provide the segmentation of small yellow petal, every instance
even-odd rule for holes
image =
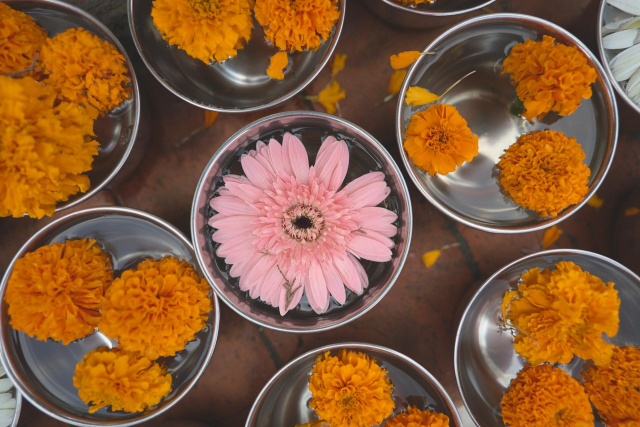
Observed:
[[[556,226],[552,226],[545,231],[543,236],[542,245],[543,250],[555,243],[563,232],[563,231]]]
[[[342,71],[345,67],[345,63],[347,58],[347,54],[336,54],[333,60],[332,64],[331,77],[332,79],[336,77],[338,73]]]
[[[390,57],[391,67],[397,70],[405,68],[414,63],[421,56],[421,52],[417,51],[405,51],[407,52],[402,52],[396,55],[393,55]]]
[[[407,70],[396,70],[392,75],[389,81],[388,88],[388,92],[394,95],[400,92],[403,83],[406,76],[408,72]]]
[[[640,209],[636,207],[630,207],[625,209],[624,214],[626,216],[634,216],[640,213]]]
[[[407,105],[414,106],[424,105],[432,103],[437,100],[441,98],[441,96],[434,94],[423,88],[414,86],[409,88],[406,95],[406,101]]]
[[[338,102],[346,97],[346,93],[335,80],[330,85],[324,88],[318,95],[317,103],[318,102],[323,105],[328,114],[333,114],[336,112],[336,106]]]
[[[437,250],[433,250],[428,252],[423,255],[422,259],[427,269],[434,265],[440,256],[442,251],[439,249]]]
[[[282,70],[287,67],[288,63],[288,56],[286,52],[278,52],[270,58],[270,65],[267,70],[267,75],[274,79],[281,80],[284,78],[284,74]]]
[[[592,207],[598,209],[596,208],[600,208],[603,205],[604,201],[603,199],[599,198],[597,194],[595,194],[588,200],[587,204]]]
[[[210,127],[217,119],[219,114],[218,112],[206,110],[205,113],[205,127]]]

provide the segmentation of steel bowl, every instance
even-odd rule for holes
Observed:
[[[95,121],[94,130],[97,140],[100,144],[99,154],[94,158],[92,170],[86,173],[90,180],[92,186],[88,191],[70,196],[69,201],[57,203],[56,212],[75,206],[87,200],[104,188],[116,175],[125,163],[134,145],[138,131],[141,113],[139,88],[133,66],[124,49],[118,40],[105,25],[95,18],[77,7],[57,0],[3,0],[8,6],[32,16],[38,24],[47,31],[50,38],[70,28],[82,28],[111,43],[125,58],[132,86],[132,96],[120,106]]]
[[[302,333],[332,329],[360,317],[376,305],[391,288],[399,275],[409,251],[412,226],[412,213],[408,190],[399,168],[384,147],[371,135],[357,126],[339,117],[322,113],[302,111],[280,113],[260,119],[248,125],[229,138],[213,156],[205,168],[196,189],[191,214],[191,232],[197,257],[201,267],[220,298],[241,316],[259,325],[276,330]],[[384,171],[391,193],[383,203],[398,214],[397,233],[391,261],[386,263],[362,262],[369,278],[369,286],[361,296],[349,292],[345,306],[339,306],[333,300],[327,312],[318,316],[309,306],[305,295],[296,309],[289,311],[283,318],[278,310],[258,300],[251,299],[247,293],[240,290],[235,279],[229,277],[227,263],[215,254],[215,247],[211,239],[212,229],[208,225],[208,220],[212,213],[209,203],[216,190],[223,186],[222,176],[229,173],[243,174],[239,161],[242,154],[253,148],[258,140],[268,141],[271,136],[279,140],[285,131],[290,131],[301,137],[310,156],[310,164],[314,163],[322,138],[328,134],[336,135],[345,140],[350,147],[350,161],[345,183],[371,171]]]
[[[76,364],[91,350],[106,345],[111,347],[115,344],[99,331],[66,346],[49,340],[45,342],[30,338],[26,334],[12,329],[4,296],[10,274],[16,260],[41,246],[70,239],[87,237],[96,239],[111,256],[116,278],[123,271],[136,265],[145,258],[159,258],[171,255],[188,262],[201,274],[192,246],[179,230],[161,219],[141,211],[120,207],[100,207],[73,212],[45,226],[26,242],[15,256],[2,281],[0,292],[2,303],[0,307],[0,356],[9,376],[19,390],[29,402],[48,415],[65,423],[82,426],[102,426],[106,425],[131,426],[151,419],[169,410],[192,389],[205,370],[213,353],[219,331],[219,309],[216,295],[211,291],[213,312],[209,317],[206,328],[198,333],[185,349],[173,357],[162,358],[158,361],[165,364],[173,378],[172,391],[161,403],[140,413],[132,414],[103,408],[92,414],[88,413],[89,408],[79,397],[72,379]]]
[[[468,20],[446,31],[425,49],[438,53],[421,57],[413,66],[405,79],[398,102],[396,121],[396,133],[402,159],[411,178],[422,194],[436,207],[453,219],[465,225],[481,230],[496,233],[518,233],[540,230],[561,222],[582,207],[601,185],[612,163],[618,136],[618,111],[612,87],[603,69],[593,54],[574,36],[552,23],[532,16],[512,14],[491,14]],[[504,150],[514,143],[521,134],[544,129],[563,131],[567,136],[576,138],[586,153],[585,163],[590,167],[589,192],[583,201],[566,209],[553,218],[539,218],[535,212],[523,209],[503,194],[496,177],[497,173],[495,166]],[[577,47],[588,59],[598,76],[591,99],[585,100],[572,116],[561,118],[550,114],[541,122],[532,123],[510,114],[509,107],[517,96],[507,74],[501,76],[502,63],[513,46],[526,40],[540,38],[544,35],[555,37],[558,42]],[[465,79],[441,99],[442,103],[453,104],[467,121],[472,132],[479,136],[479,155],[448,175],[432,177],[417,169],[403,148],[404,134],[412,115],[429,107],[410,107],[405,104],[405,94],[410,86],[419,86],[439,95],[459,79],[475,69],[475,73]]]
[[[614,77],[610,67],[609,63],[621,50],[610,50],[604,49],[602,41],[603,36],[602,27],[605,25],[615,21],[633,16],[614,7],[608,4],[606,0],[601,0],[600,6],[598,14],[596,34],[599,53],[602,60],[604,70],[616,91],[633,110],[640,114],[640,106],[630,99],[622,85]]]
[[[398,415],[409,406],[416,406],[422,410],[427,409],[448,415],[451,426],[462,427],[462,423],[453,402],[441,384],[425,369],[415,361],[402,354],[391,349],[371,344],[355,343],[342,343],[318,348],[300,356],[286,365],[273,376],[257,397],[248,416],[245,427],[292,426],[308,422],[318,418],[309,406],[311,395],[308,386],[309,379],[315,360],[329,350],[335,355],[339,350],[345,349],[363,353],[376,360],[379,365],[388,371],[388,376],[394,387],[392,396],[397,404],[392,415]]]
[[[570,261],[606,282],[614,282],[621,301],[619,330],[617,336],[605,340],[618,345],[640,345],[640,278],[623,266],[601,255],[584,251],[561,249],[541,252],[527,256],[504,267],[482,284],[469,303],[462,317],[456,336],[454,359],[456,379],[464,404],[476,425],[484,427],[503,426],[500,409],[500,401],[510,382],[524,365],[524,359],[517,355],[513,347],[513,336],[508,332],[500,333],[501,315],[500,305],[504,294],[507,290],[515,288],[521,275],[532,268],[554,268],[555,264],[562,261]],[[576,357],[570,363],[559,366],[580,381],[583,361]]]
[[[161,84],[178,97],[198,107],[210,110],[229,113],[240,113],[261,110],[275,106],[294,96],[308,85],[320,72],[329,60],[337,44],[344,22],[346,0],[339,0],[340,17],[330,37],[316,51],[300,52],[289,55],[292,69],[286,73],[283,81],[271,79],[266,73],[272,55],[278,51],[275,47],[269,46],[264,39],[264,33],[261,26],[255,20],[251,38],[243,50],[238,51],[238,56],[219,63],[206,64],[202,61],[191,57],[183,50],[175,46],[169,46],[155,26],[151,14],[153,0],[128,0],[128,16],[134,42],[139,53],[148,68]]]
[[[416,29],[421,29],[436,28],[458,22],[463,15],[487,6],[496,0],[437,0],[432,3],[424,3],[417,5],[404,5],[398,0],[360,0],[376,15],[381,19],[387,22],[397,26]]]

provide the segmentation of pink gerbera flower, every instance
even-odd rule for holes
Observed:
[[[239,283],[240,289],[280,309],[280,315],[297,306],[304,291],[314,311],[321,313],[328,309],[331,294],[339,304],[344,304],[347,295],[344,286],[360,295],[368,285],[367,274],[357,258],[380,262],[391,261],[392,238],[396,233],[396,214],[382,207],[377,207],[390,193],[382,172],[371,172],[354,180],[339,191],[348,170],[349,153],[346,143],[333,137],[326,138],[318,153],[315,166],[310,167],[307,152],[301,141],[292,134],[285,133],[282,145],[272,138],[268,145],[258,141],[257,148],[242,157],[241,162],[246,177],[228,174],[224,178],[225,185],[211,201],[211,207],[219,213],[210,218],[209,225],[216,229],[211,239],[220,244],[216,253],[232,266],[230,273],[232,277],[240,277]]]

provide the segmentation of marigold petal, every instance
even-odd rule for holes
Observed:
[[[597,196],[599,195],[595,194],[587,201],[587,204],[592,207],[597,209],[601,207],[603,205],[604,201],[604,200]]]
[[[624,214],[626,216],[634,216],[640,213],[640,208],[634,207],[629,207],[625,209]]]
[[[323,105],[328,114],[334,114],[337,109],[337,103],[341,100],[346,98],[346,94],[345,90],[341,88],[338,82],[333,81],[330,85],[324,88],[318,95],[317,103],[318,102]]]
[[[403,412],[397,415],[386,422],[383,427],[449,427],[449,416],[426,409],[424,411],[420,410],[416,407],[409,406],[406,412]]]
[[[285,52],[279,52],[270,57],[270,65],[267,70],[267,75],[274,79],[280,80],[284,79],[283,69],[287,67],[288,63],[288,54]]]
[[[219,113],[215,111],[205,110],[205,127],[207,128],[213,125],[217,119],[219,115]]]
[[[563,231],[556,226],[553,226],[545,230],[542,241],[542,250],[546,249],[556,242],[559,238]]]
[[[426,268],[429,268],[435,264],[440,256],[442,251],[438,249],[439,250],[433,250],[428,252],[424,254],[422,258],[423,262],[424,263]]]
[[[0,74],[8,74],[20,72],[29,68],[33,64],[33,59],[47,39],[47,34],[45,30],[38,26],[34,19],[30,16],[20,11],[12,9],[9,5],[0,2]]]
[[[333,59],[331,67],[331,77],[332,79],[336,77],[345,67],[347,56],[346,54],[336,54]]]
[[[422,52],[416,51],[405,51],[407,52],[402,52],[396,55],[392,55],[390,58],[390,62],[393,69],[398,70],[405,68],[412,64],[420,58]]]
[[[441,96],[434,94],[430,92],[426,89],[419,87],[414,86],[408,88],[405,99],[407,105],[412,106],[417,106],[429,104],[434,102],[441,98]]]
[[[394,95],[400,92],[403,83],[406,76],[408,72],[407,70],[396,70],[392,75],[389,81],[388,86],[388,92],[393,95]]]

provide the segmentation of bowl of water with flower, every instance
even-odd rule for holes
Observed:
[[[111,32],[99,21],[80,9],[62,2],[45,0],[26,1],[10,0],[0,4],[0,19],[4,24],[0,31],[0,133],[3,137],[0,146],[0,216],[41,218],[83,202],[98,192],[114,178],[131,153],[140,122],[140,95],[133,67],[122,46]]]
[[[322,113],[297,111],[280,113],[261,119],[243,128],[225,142],[206,166],[196,190],[192,207],[191,230],[201,267],[223,301],[243,317],[262,326],[284,331],[309,332],[334,328],[360,316],[369,310],[388,292],[398,276],[408,253],[411,235],[412,215],[407,187],[397,166],[383,146],[364,130],[338,117]]]
[[[511,14],[491,14],[468,20],[443,33],[422,52],[403,52],[391,58],[394,67],[406,67],[415,61],[404,82],[397,108],[396,135],[404,164],[412,180],[424,196],[446,215],[470,227],[494,233],[515,233],[539,230],[556,224],[574,213],[588,201],[603,181],[612,163],[618,136],[617,106],[611,85],[603,69],[594,56],[579,40],[565,30],[549,22],[531,16]]]
[[[640,326],[640,278],[623,266],[601,255],[577,250],[551,250],[529,255],[502,268],[481,285],[472,297],[463,314],[456,337],[454,364],[458,386],[467,410],[477,425],[488,426],[538,427],[552,425],[609,426],[640,424]]]
[[[343,26],[346,0],[128,0],[129,22],[136,47],[146,65],[159,82],[180,98],[199,107],[218,112],[248,112],[272,107],[294,96],[308,85],[326,65],[336,46]]]
[[[49,224],[29,239],[16,255],[4,276],[0,290],[2,301],[0,308],[1,357],[9,378],[24,397],[41,411],[65,423],[86,426],[116,425],[131,426],[160,415],[181,400],[197,382],[211,359],[218,333],[219,311],[215,294],[199,268],[189,241],[174,227],[158,218],[140,211],[126,208],[110,207],[87,209],[69,214]],[[0,394],[0,406],[6,403]]]
[[[440,383],[420,365],[406,356],[391,349],[375,345],[359,343],[343,343],[319,348],[302,355],[289,363],[273,376],[257,397],[246,421],[246,427],[292,426],[296,427],[463,427],[453,402]]]

